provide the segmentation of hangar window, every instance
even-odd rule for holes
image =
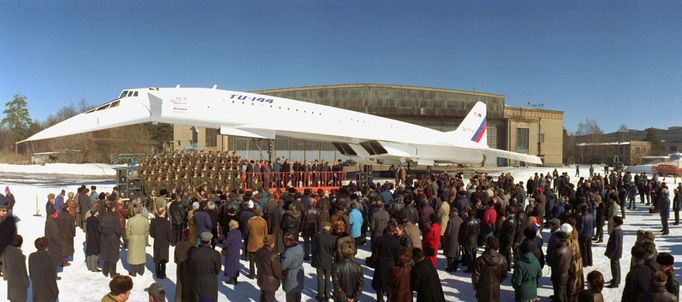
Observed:
[[[216,147],[217,145],[217,138],[219,131],[219,129],[212,128],[209,128],[205,129],[205,146],[208,147]]]

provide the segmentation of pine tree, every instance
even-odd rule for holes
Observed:
[[[32,120],[26,107],[27,106],[26,97],[19,94],[16,94],[13,99],[5,104],[6,108],[3,112],[5,116],[2,120],[0,124],[5,127],[9,128],[15,141],[21,141],[29,136],[29,130],[32,124]]]

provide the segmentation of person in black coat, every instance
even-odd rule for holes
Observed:
[[[29,284],[29,279],[26,267],[26,258],[21,249],[23,242],[23,238],[19,235],[16,234],[10,245],[1,255],[4,263],[3,268],[3,276],[6,281],[7,279],[7,291],[8,289],[7,299],[11,302],[23,302],[27,300],[27,295]]]
[[[210,232],[204,232],[200,235],[201,245],[195,249],[193,249],[188,257],[191,265],[192,274],[194,278],[195,286],[194,290],[196,299],[200,300],[207,299],[206,301],[217,301],[218,297],[218,281],[217,276],[220,272],[221,268],[221,264],[220,253],[216,251],[211,247],[212,235]]]
[[[459,210],[455,207],[449,212],[449,218],[442,241],[443,252],[446,257],[447,261],[446,272],[456,272],[459,265],[460,252],[459,233],[460,227],[463,222],[462,218],[458,215]]]
[[[59,268],[63,264],[62,251],[61,238],[59,232],[59,225],[57,220],[58,212],[55,212],[47,218],[45,225],[45,237],[48,239],[50,248],[48,249],[48,253],[52,259],[52,263],[56,274]]]
[[[317,300],[329,300],[331,297],[331,280],[332,268],[334,261],[336,237],[330,233],[331,229],[331,224],[328,222],[323,222],[323,231],[313,239],[312,266],[316,268],[317,282]]]
[[[430,261],[426,261],[424,253],[421,249],[415,248],[413,251],[413,259],[415,263],[410,275],[410,284],[411,290],[417,292],[417,302],[444,302],[445,300],[443,291],[438,273],[433,266]]]
[[[372,282],[372,286],[375,290],[377,294],[377,302],[383,302],[385,297],[390,291],[390,282],[392,274],[392,269],[395,265],[395,261],[400,245],[399,240],[394,236],[395,228],[395,224],[389,224],[385,230],[383,235],[377,238],[374,246],[371,258],[375,264],[375,268]]]
[[[171,230],[171,240],[170,244],[174,246],[178,242],[182,241],[182,235],[183,225],[185,221],[187,214],[181,202],[181,196],[172,193],[172,198],[173,202],[169,205],[169,209],[168,211],[172,229]]]
[[[55,270],[52,258],[46,250],[49,246],[49,240],[45,237],[39,237],[34,243],[37,251],[31,254],[28,261],[29,273],[31,279],[32,287],[33,302],[53,302],[58,298],[59,292],[57,282],[58,278]]]
[[[610,259],[612,278],[610,282],[609,288],[617,288],[620,283],[620,265],[619,261],[622,256],[623,238],[623,232],[621,226],[623,223],[623,219],[616,215],[613,219],[615,226],[609,237],[605,253],[604,255]]]
[[[166,264],[169,260],[169,246],[172,239],[170,222],[166,218],[166,213],[165,208],[160,208],[158,211],[158,215],[151,221],[150,228],[150,236],[154,238],[153,251],[153,260],[155,264],[155,273],[158,279],[165,279],[166,275]]]
[[[100,255],[103,262],[103,267],[102,271],[105,276],[113,277],[117,275],[116,270],[116,265],[120,258],[119,253],[121,241],[120,240],[122,234],[121,225],[118,219],[114,213],[115,204],[110,204],[107,212],[101,215],[99,227],[101,238],[101,253]]]
[[[93,272],[101,272],[98,267],[98,263],[101,247],[101,238],[99,218],[99,211],[97,207],[90,210],[91,216],[86,219],[86,244],[85,249],[86,261],[86,265],[89,270]]]
[[[356,252],[352,242],[346,242],[340,246],[342,259],[333,265],[334,299],[334,301],[352,301],[356,302],[362,293],[364,276],[361,266],[357,264],[352,260]],[[325,302],[328,298],[317,299]]]
[[[480,221],[473,215],[470,207],[465,207],[465,210],[463,214],[463,218],[465,221],[460,228],[459,240],[464,249],[464,263],[467,267],[466,272],[473,273],[474,261],[476,257],[476,252],[478,245],[478,237],[480,233]]]

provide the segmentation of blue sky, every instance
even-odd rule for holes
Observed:
[[[346,83],[380,83],[436,87],[504,94],[509,105],[526,107],[528,103],[544,103],[545,108],[565,111],[565,127],[572,132],[584,118],[592,118],[606,131],[615,131],[621,123],[631,128],[664,127],[682,124],[678,118],[682,104],[682,2],[672,1],[243,1],[0,1],[0,101],[7,102],[17,93],[27,95],[30,115],[40,121],[63,106],[83,99],[94,105],[113,99],[124,88],[156,86],[213,86],[234,90],[248,90]]]

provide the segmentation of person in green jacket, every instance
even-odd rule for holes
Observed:
[[[515,291],[515,301],[520,302],[537,301],[537,294],[538,282],[542,275],[541,265],[538,260],[531,251],[532,250],[530,244],[535,244],[531,242],[524,242],[521,246],[521,251],[522,255],[518,262],[515,263],[512,278],[512,284]]]

